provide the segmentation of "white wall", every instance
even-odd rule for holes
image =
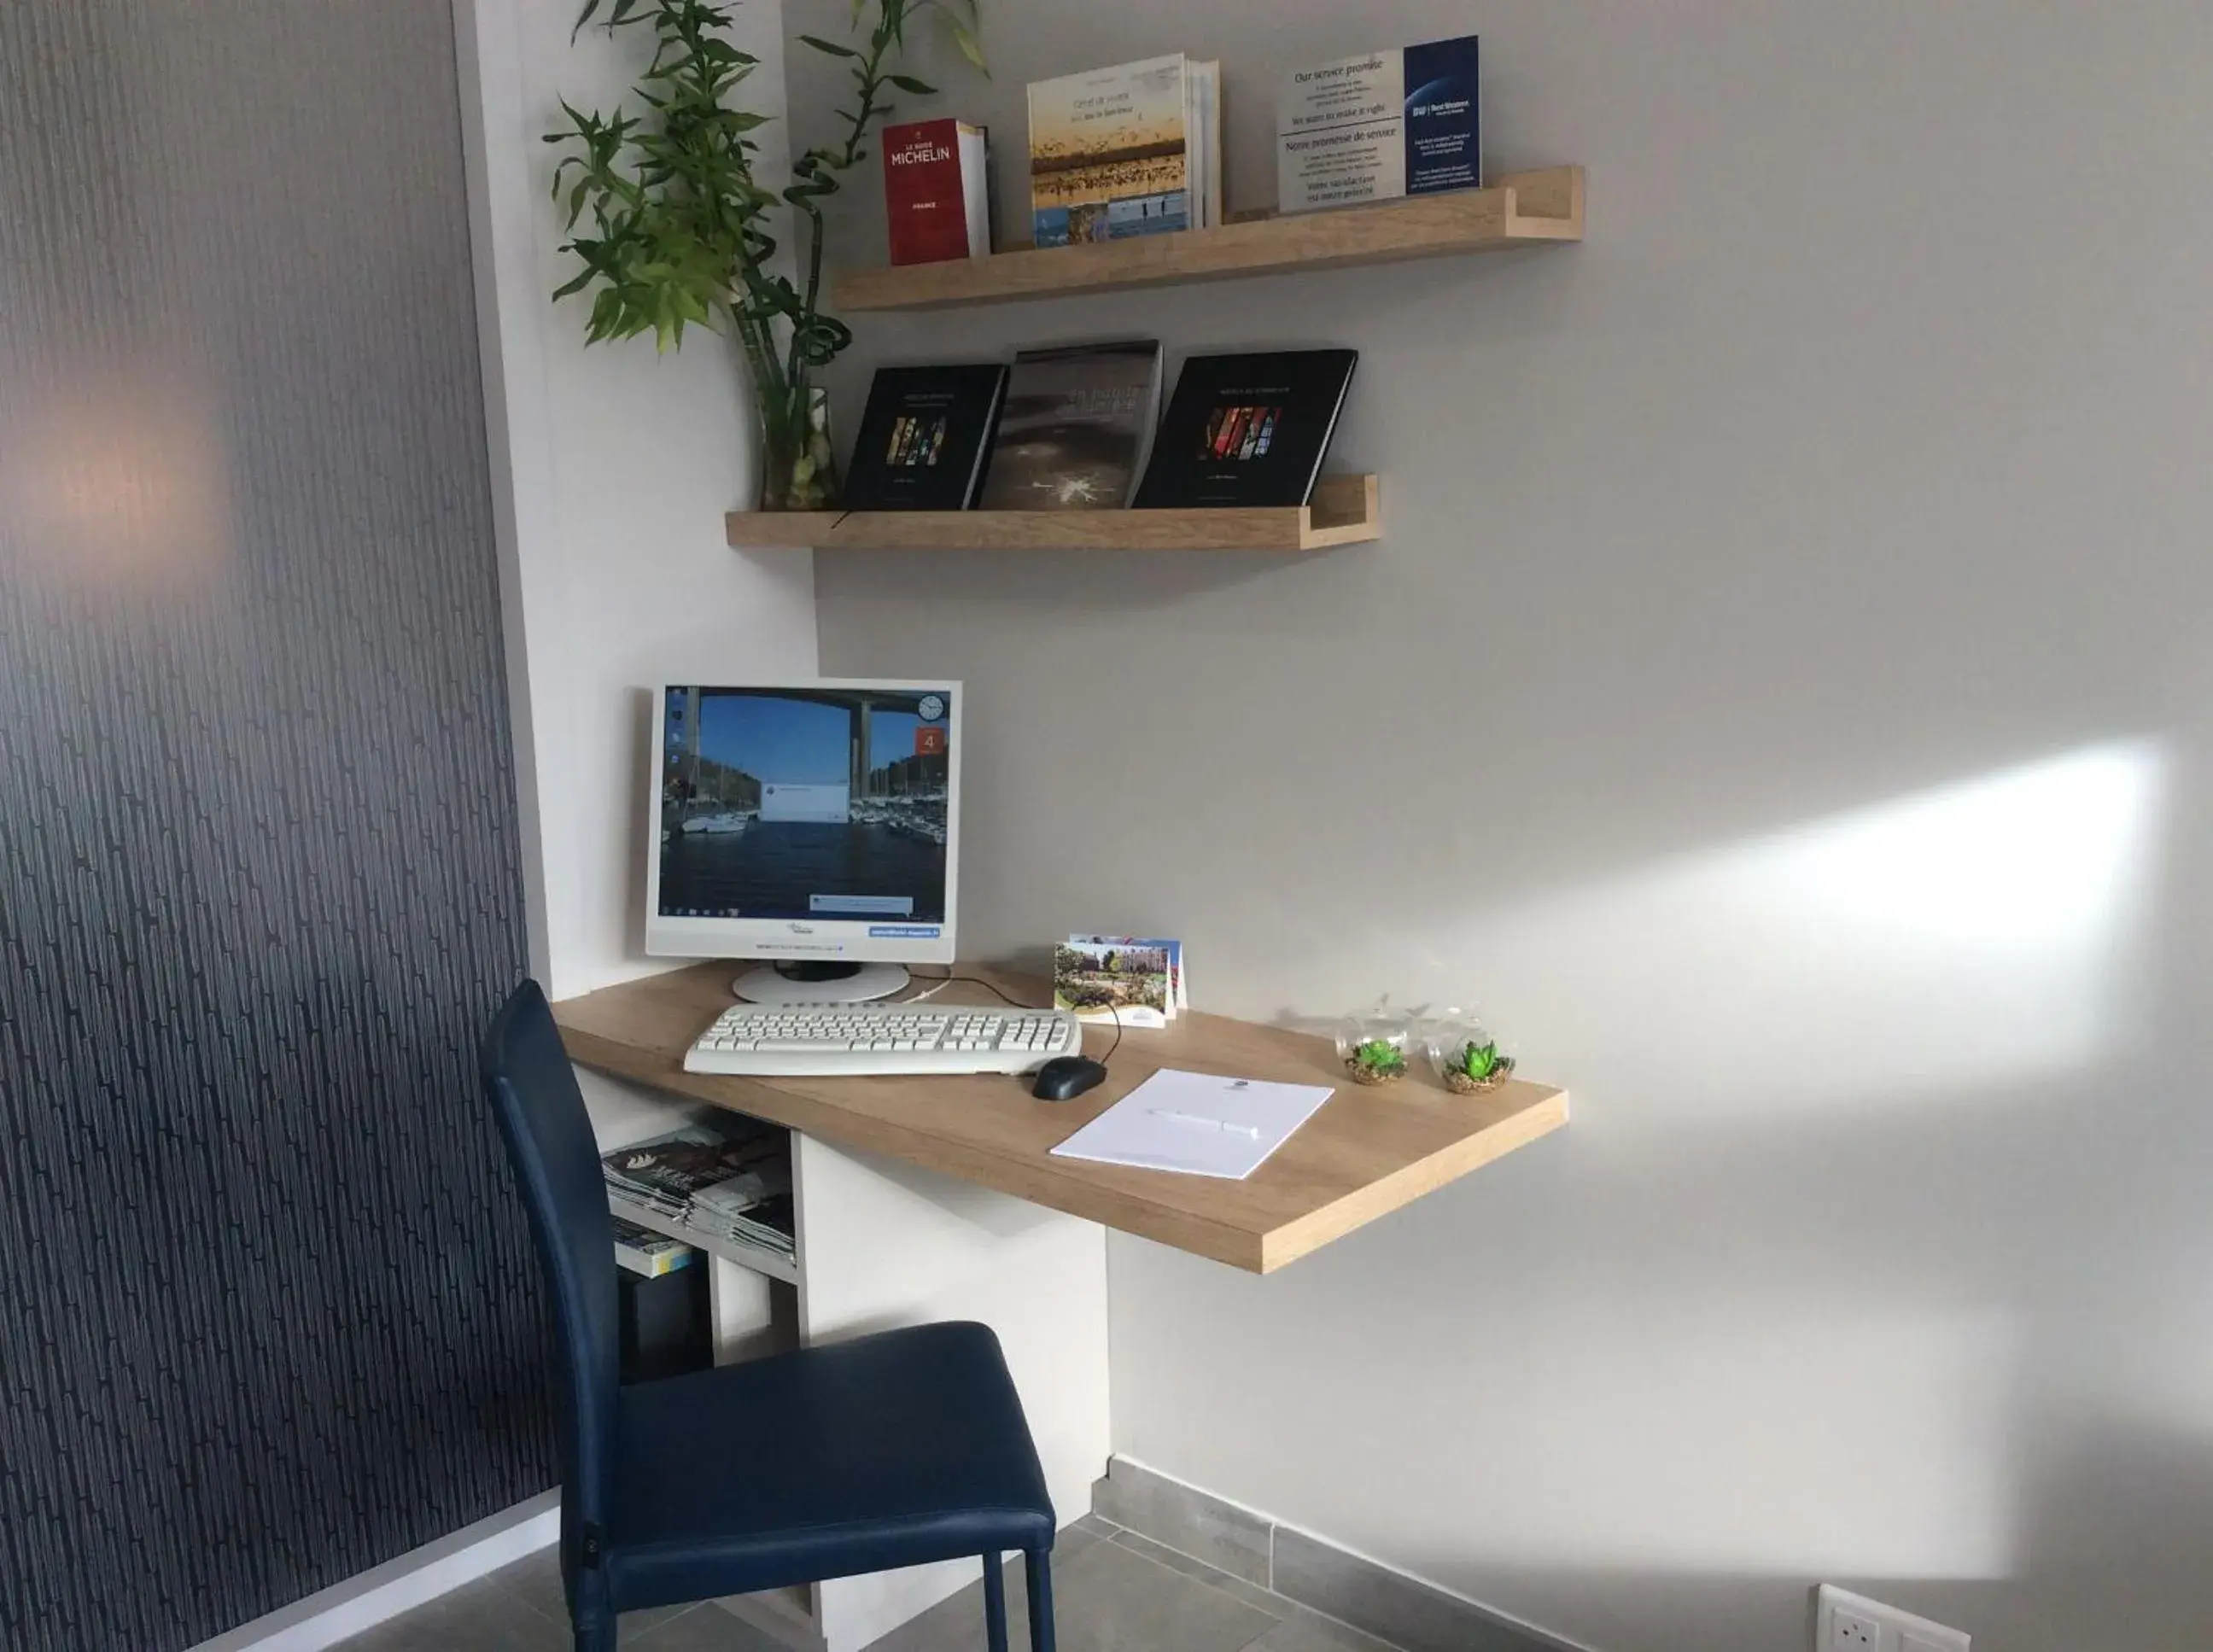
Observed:
[[[969,681],[967,949],[989,955],[1094,925],[1189,937],[1203,1006],[1253,1015],[1344,1010],[1374,997],[1480,1000],[1538,1076],[1573,1087],[1571,1129],[1265,1281],[1120,1239],[1113,1249],[1116,1444],[1146,1461],[1610,1652],[1773,1652],[1805,1644],[1808,1586],[1845,1581],[2018,1652],[2203,1648],[2213,1621],[2213,1049],[2209,1043],[2213,640],[2213,12],[2183,0],[2082,8],[1878,0],[1819,6],[1405,0],[1378,15],[1323,1],[1037,0],[988,12],[997,79],[959,98],[1018,155],[1027,79],[1180,46],[1225,60],[1234,205],[1270,195],[1266,120],[1277,72],[1381,43],[1483,33],[1491,165],[1588,164],[1591,241],[1571,250],[863,322],[858,361],[999,357],[1015,344],[1158,330],[1173,349],[1317,342],[1363,352],[1337,461],[1385,474],[1386,541],[1309,558],[826,555],[816,570],[826,670],[958,674]],[[835,24],[833,0],[792,0],[794,27]]]
[[[577,0],[463,0],[464,101],[471,108],[472,204],[495,473],[509,571],[509,633],[528,845],[533,846],[533,965],[554,997],[580,992],[658,967],[643,956],[643,873],[650,684],[812,674],[817,660],[809,552],[734,552],[723,543],[722,513],[752,503],[758,460],[737,351],[719,336],[689,332],[680,351],[658,357],[649,338],[585,348],[586,296],[552,305],[547,296],[572,273],[549,187],[558,155],[540,137],[561,124],[559,100],[607,112],[621,101],[650,53],[649,29],[589,30],[570,45]],[[774,0],[740,8],[737,43],[763,60],[743,94],[751,107],[779,117],[783,110],[782,16]],[[759,130],[765,176],[779,176],[789,162],[781,120]]]

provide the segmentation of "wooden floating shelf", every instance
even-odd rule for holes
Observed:
[[[1584,235],[1584,169],[1571,166],[1504,175],[1491,187],[1405,198],[1362,206],[1230,223],[1218,228],[1054,248],[1021,248],[985,257],[845,273],[834,283],[835,306],[845,312],[920,310],[1002,301],[1057,296],[1577,241]]]
[[[728,542],[735,547],[783,546],[897,551],[1003,550],[1018,551],[1108,550],[1183,552],[1219,550],[1300,552],[1381,538],[1380,482],[1374,474],[1320,477],[1308,506],[1190,509],[1099,509],[1052,511],[733,512],[726,519]]]

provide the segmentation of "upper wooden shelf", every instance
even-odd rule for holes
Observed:
[[[1043,551],[1080,549],[1152,551],[1239,550],[1296,552],[1375,539],[1381,537],[1380,484],[1374,475],[1340,475],[1319,478],[1308,506],[1193,509],[1092,509],[1052,511],[732,512],[726,518],[727,541],[734,546],[808,546],[821,549],[933,551],[963,549]]]
[[[601,990],[553,1006],[570,1058],[583,1065],[688,1099],[729,1108],[854,1149],[879,1153],[1254,1272],[1269,1272],[1561,1127],[1568,1121],[1568,1098],[1558,1089],[1514,1078],[1490,1094],[1459,1096],[1413,1076],[1375,1090],[1349,1082],[1328,1039],[1205,1014],[1187,1015],[1161,1031],[1130,1029],[1114,1056],[1107,1082],[1074,1101],[1035,1100],[1024,1082],[1003,1076],[744,1077],[686,1073],[681,1058],[692,1040],[729,1003],[730,964],[712,961]],[[1161,1067],[1332,1087],[1332,1097],[1246,1181],[1233,1181],[1052,1156],[1053,1147]],[[955,984],[934,1003],[991,1003],[986,992]],[[1043,984],[985,970],[1016,996],[1042,992]],[[1112,1029],[1091,1027],[1088,1047],[1102,1052]]]
[[[1581,241],[1584,224],[1584,169],[1571,166],[1503,175],[1493,186],[1329,210],[1234,222],[1216,229],[1143,236],[1065,247],[1019,249],[978,259],[888,267],[844,274],[834,283],[834,305],[844,312],[917,310],[1358,265]]]

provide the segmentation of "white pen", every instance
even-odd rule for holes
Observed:
[[[1169,1109],[1149,1108],[1150,1115],[1194,1125],[1210,1128],[1227,1133],[1240,1135],[1255,1140],[1259,1138],[1260,1131],[1258,1126],[1233,1123],[1204,1116]]]

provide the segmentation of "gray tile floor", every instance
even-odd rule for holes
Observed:
[[[1061,1652],[1392,1652],[1383,1643],[1235,1577],[1089,1515],[1062,1533],[1053,1560],[1058,1641]],[[568,1652],[573,1646],[551,1548],[344,1643],[346,1652]],[[778,1644],[716,1606],[704,1605],[625,1615],[619,1639],[623,1652],[783,1652]],[[870,1652],[979,1652],[984,1645],[981,1580],[879,1641]],[[1009,1566],[1010,1641],[1018,1650],[1028,1644],[1019,1560]]]

